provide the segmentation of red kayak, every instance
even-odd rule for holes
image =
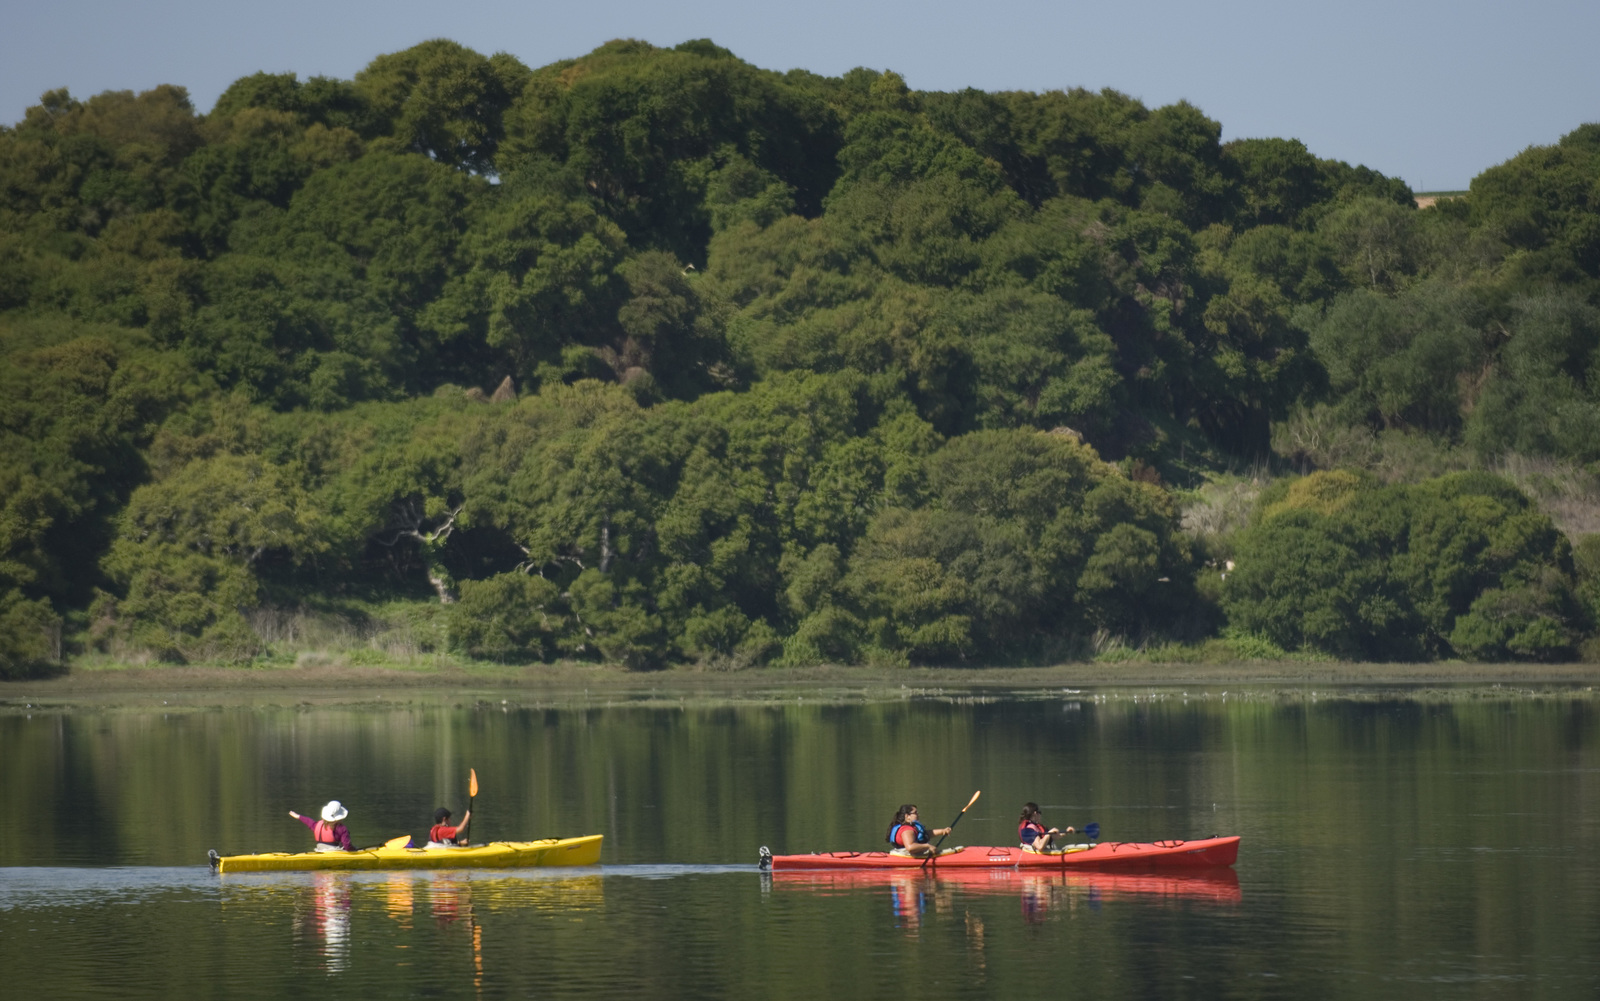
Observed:
[[[1009,868],[1048,869],[1074,868],[1139,870],[1152,868],[1233,866],[1237,858],[1239,835],[1192,840],[1169,840],[1145,843],[1113,842],[1067,846],[1064,850],[1039,852],[1019,847],[966,847],[941,850],[937,855],[925,858],[889,851],[812,853],[800,855],[773,855],[763,846],[760,861],[762,869],[908,869],[921,867],[987,869]]]

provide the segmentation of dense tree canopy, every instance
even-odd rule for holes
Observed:
[[[286,608],[360,625],[387,614],[414,623],[418,647],[511,662],[594,657],[642,668],[670,664],[1032,662],[1083,655],[1104,642],[1197,641],[1216,629],[1347,657],[1553,658],[1579,655],[1600,611],[1592,539],[1564,537],[1516,486],[1482,473],[1398,483],[1330,469],[1268,489],[1248,528],[1220,542],[1183,530],[1179,489],[1244,462],[1334,466],[1327,443],[1407,437],[1492,462],[1509,455],[1572,463],[1600,462],[1600,124],[1485,170],[1467,194],[1420,210],[1404,183],[1273,137],[1221,142],[1221,126],[1187,102],[1153,109],[1114,91],[922,93],[894,73],[859,68],[836,78],[759,70],[705,39],[666,49],[624,40],[540,69],[438,39],[375,60],[351,81],[262,73],[242,77],[204,114],[175,86],[78,98],[51,90],[0,141],[0,677],[29,673],[86,650],[177,660],[270,656]],[[1219,589],[1215,562],[1239,565]]]

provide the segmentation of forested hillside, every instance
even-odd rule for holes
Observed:
[[[52,670],[76,656],[250,662],[330,649],[359,662],[434,653],[515,663],[568,658],[729,669],[770,663],[1039,663],[1144,648],[1183,657],[1311,652],[1367,659],[1566,659],[1600,653],[1600,524],[1584,517],[1600,448],[1600,124],[1482,172],[1467,195],[1420,210],[1403,182],[1312,154],[1292,138],[1220,142],[1221,126],[1187,103],[1152,109],[1116,92],[916,93],[892,72],[769,73],[704,40],[664,49],[625,40],[541,69],[436,40],[377,59],[351,81],[258,73],[239,80],[204,114],[175,86],[78,98],[53,90],[0,140],[0,677]]]

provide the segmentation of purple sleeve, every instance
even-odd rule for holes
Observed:
[[[303,815],[302,815],[295,819],[314,831],[316,822],[317,819]]]
[[[335,825],[334,832],[337,846],[349,852],[354,850],[350,833],[347,827],[343,823]]]

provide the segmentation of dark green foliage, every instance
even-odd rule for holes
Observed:
[[[817,95],[792,86],[776,74],[760,71],[707,44],[689,43],[674,50],[658,50],[641,42],[612,42],[581,59],[556,64],[534,73],[507,112],[502,169],[513,169],[540,159],[555,159],[574,170],[608,215],[619,224],[636,247],[665,249],[683,260],[701,263],[711,220],[703,202],[713,176],[720,169],[743,158],[791,187],[801,211],[815,214],[835,175],[833,156],[838,146],[838,120]]]
[[[1225,158],[1238,174],[1241,203],[1237,215],[1241,228],[1278,225],[1300,228],[1307,222],[1307,216],[1327,200],[1328,193],[1325,175],[1318,160],[1297,140],[1273,139],[1231,141],[1223,150]]]
[[[1374,660],[1420,660],[1449,654],[1472,659],[1565,659],[1571,657],[1588,618],[1575,598],[1571,548],[1550,521],[1508,482],[1487,474],[1456,474],[1410,486],[1385,487],[1345,474],[1319,473],[1290,485],[1281,498],[1263,497],[1262,518],[1238,539],[1236,570],[1227,577],[1222,601],[1234,628],[1264,636],[1285,649],[1312,649],[1347,657]]]
[[[61,611],[86,607],[102,578],[94,568],[115,537],[117,512],[146,471],[141,449],[149,443],[152,426],[199,389],[195,375],[172,356],[153,351],[143,337],[123,329],[77,324],[58,317],[0,319],[0,342],[6,353],[0,368],[0,676],[23,676],[59,662],[63,647]]]
[[[1479,305],[1470,294],[1448,286],[1426,286],[1395,297],[1368,290],[1351,292],[1338,298],[1312,332],[1311,343],[1326,366],[1331,389],[1348,420],[1384,428],[1402,427],[1446,435],[1458,433],[1462,423],[1462,384],[1459,376],[1476,374],[1485,360]]]
[[[514,375],[521,383],[559,381],[570,372],[569,353],[573,348],[595,348],[618,341],[617,312],[625,298],[626,284],[619,270],[625,251],[625,235],[584,200],[571,198],[532,179],[517,178],[507,183],[500,197],[483,199],[485,210],[461,241],[461,267],[420,315],[418,323],[436,339],[445,357],[454,356],[464,375],[500,359],[501,375]],[[603,370],[598,358],[591,356],[595,371]]]
[[[513,571],[479,581],[462,582],[460,600],[450,606],[450,639],[452,646],[472,657],[507,662],[547,659],[555,654],[557,638],[567,632],[566,621],[570,616],[562,605],[559,588],[543,578]]]
[[[871,522],[841,585],[871,645],[904,652],[914,659],[940,661],[981,655],[988,659],[1050,655],[1093,627],[1129,635],[1151,630],[1185,602],[1185,585],[1165,586],[1187,577],[1188,549],[1176,534],[1175,513],[1168,496],[1153,486],[1128,480],[1068,436],[1025,431],[978,432],[953,440],[928,459],[923,501],[918,507],[889,507]]]
[[[1468,438],[1482,451],[1493,454],[1507,451],[1572,458],[1586,463],[1600,459],[1600,312],[1573,293],[1549,293],[1512,303],[1508,339],[1500,349],[1500,363],[1489,376],[1468,428]]]
[[[1264,225],[1246,230],[1230,240],[1227,252],[1227,267],[1269,280],[1277,289],[1285,303],[1313,303],[1328,300],[1348,283],[1340,271],[1332,247],[1317,234],[1294,230],[1281,225]]]
[[[0,591],[0,680],[12,680],[40,675],[60,664],[62,652],[62,620],[46,599],[27,600],[14,590]]]
[[[435,39],[398,53],[379,56],[355,77],[355,87],[385,134],[379,145],[420,154],[440,163],[480,172],[491,170],[503,132],[502,116],[530,75],[528,70],[509,55],[488,58],[448,40]]]
[[[102,563],[107,574],[127,596],[114,607],[121,639],[170,659],[241,659],[253,654],[260,644],[243,617],[261,601],[256,572],[269,554],[281,553],[304,561],[322,548],[308,496],[291,478],[292,470],[251,457],[223,454],[189,463],[169,476],[136,490],[122,516],[119,534]]]
[[[1513,266],[1527,280],[1592,280],[1600,276],[1600,193],[1594,183],[1600,175],[1600,145],[1594,141],[1595,125],[1586,125],[1565,137],[1555,146],[1533,147],[1501,165],[1486,170],[1474,180],[1468,201],[1473,222],[1524,255]]]
[[[461,655],[515,663],[589,657],[646,669],[683,661],[718,670],[778,661],[1033,662],[1080,654],[1100,639],[1185,640],[1212,626],[1217,596],[1201,597],[1167,477],[1267,458],[1274,421],[1346,442],[1421,433],[1450,450],[1599,461],[1600,128],[1589,125],[1483,173],[1468,197],[1419,211],[1404,183],[1273,138],[1220,143],[1221,125],[1186,102],[1154,109],[1115,91],[918,93],[894,72],[857,69],[836,78],[759,70],[705,39],[666,49],[627,39],[540,69],[435,39],[376,59],[351,81],[258,73],[239,80],[203,115],[178,86],[77,98],[53,90],[0,140],[0,674],[36,673],[82,647],[174,660],[250,658],[266,651],[275,608],[428,601]],[[1277,497],[1239,542],[1241,570],[1221,595],[1237,627],[1283,644],[1357,656],[1555,659],[1581,650],[1598,612],[1584,548],[1577,579],[1547,521],[1502,484],[1457,479],[1403,488],[1325,476]]]

